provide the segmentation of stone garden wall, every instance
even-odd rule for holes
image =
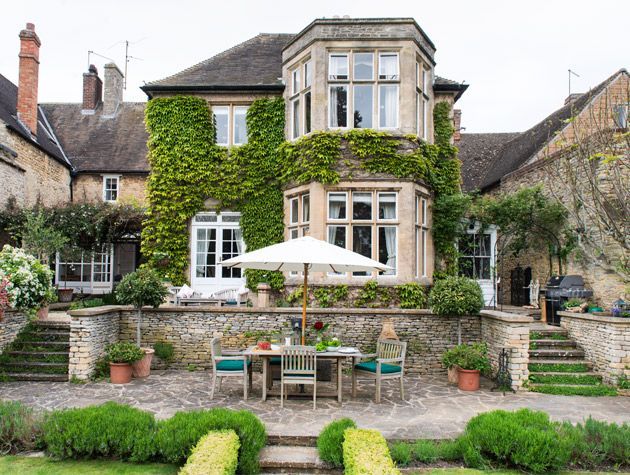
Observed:
[[[100,307],[76,310],[68,312],[71,316],[70,337],[69,376],[87,380],[94,372],[98,360],[104,355],[106,346],[119,340],[120,326],[120,310],[125,307],[113,306]]]
[[[508,351],[509,357],[508,369],[512,382],[512,389],[517,390],[523,389],[523,385],[528,379],[529,373],[528,369],[529,355],[529,325],[534,320],[530,317],[497,311],[481,311],[481,340],[487,343],[488,352],[494,375],[499,367],[499,357],[503,347]]]
[[[615,384],[620,376],[625,375],[630,378],[630,319],[599,316],[588,314],[578,314],[567,312],[558,312],[561,317],[561,326],[567,330],[570,338],[576,341],[580,347],[584,350],[587,360],[592,362],[594,370],[602,374],[604,382]]]
[[[28,316],[25,313],[13,310],[5,310],[4,315],[0,323],[0,352],[13,341],[21,330],[25,327],[29,320]]]

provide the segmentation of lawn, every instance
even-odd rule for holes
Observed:
[[[126,463],[108,460],[64,461],[56,461],[46,457],[30,457],[6,456],[0,458],[0,474],[41,475],[155,475],[175,475],[179,469],[177,465],[157,464],[138,464]]]

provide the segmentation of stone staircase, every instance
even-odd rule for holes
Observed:
[[[8,348],[6,348],[0,357],[0,379],[14,381],[68,381],[69,347],[70,324],[65,322],[51,321],[35,321],[27,325]]]
[[[341,475],[343,471],[332,468],[326,463],[319,458],[316,446],[316,438],[312,437],[279,437],[269,436],[268,445],[261,450],[260,459],[261,472],[267,474],[309,474],[332,475]]]
[[[592,371],[592,364],[585,359],[584,351],[572,340],[568,336],[567,331],[560,328],[534,329],[530,333],[529,368],[529,390],[549,394],[582,395],[587,396],[614,395],[615,389],[602,384],[602,376]]]

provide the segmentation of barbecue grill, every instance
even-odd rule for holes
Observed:
[[[545,293],[545,300],[547,320],[547,324],[559,326],[561,317],[556,313],[562,310],[564,303],[568,300],[574,298],[586,299],[593,295],[593,291],[584,288],[584,282],[582,276],[578,275],[567,275],[565,276],[553,276],[547,281]]]

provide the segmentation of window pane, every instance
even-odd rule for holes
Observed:
[[[459,274],[466,277],[471,278],[475,278],[474,267],[474,259],[471,257],[461,257],[458,259],[459,267]]]
[[[234,144],[242,144],[247,143],[247,137],[246,114],[249,107],[243,107],[239,106],[234,108]]]
[[[330,115],[330,127],[347,127],[347,104],[348,86],[332,86],[330,89],[330,99],[329,103]]]
[[[386,227],[378,227],[378,261],[393,268],[393,270],[389,270],[384,272],[385,275],[396,275],[396,264],[397,260],[396,256],[397,248],[397,228],[393,226]]]
[[[427,230],[422,230],[422,276],[426,276],[427,274],[427,240],[428,234]]]
[[[329,75],[329,79],[334,80],[348,80],[348,56],[345,54],[330,54]]]
[[[300,134],[300,123],[299,118],[300,120],[299,109],[299,100],[292,101],[292,138],[297,138]]]
[[[328,242],[337,246],[345,249],[347,241],[346,236],[346,226],[328,226]]]
[[[302,198],[302,221],[305,222],[309,222],[310,218],[310,196],[309,194],[305,194]]]
[[[427,200],[425,199],[421,199],[422,210],[421,220],[422,218],[422,225],[426,225],[428,221],[427,220]]]
[[[372,258],[372,226],[352,226],[353,242],[353,251],[366,257]],[[356,272],[352,275],[368,275],[368,272]]]
[[[352,193],[353,209],[353,220],[372,220],[372,193]]]
[[[428,94],[427,88],[427,84],[428,74],[426,69],[422,68],[422,83],[421,88],[422,86],[422,91],[424,94]]]
[[[294,239],[298,238],[298,229],[296,228],[294,228],[290,230],[290,239]]]
[[[293,223],[297,223],[298,221],[298,200],[297,198],[293,198],[290,202],[290,222]]]
[[[354,73],[353,80],[373,80],[373,53],[355,53],[353,57],[354,63]]]
[[[346,219],[347,195],[344,193],[329,193],[328,198],[328,215],[329,219]]]
[[[372,128],[373,106],[373,85],[356,85],[353,87],[354,95],[354,113],[353,115],[355,128]]]
[[[304,120],[304,133],[306,134],[311,132],[311,92],[307,92],[304,96],[304,106],[305,110],[304,115],[305,115]]]
[[[228,117],[228,106],[216,106],[212,108],[214,115],[216,127],[216,143],[220,145],[228,145],[229,136],[228,125],[229,124]]]
[[[241,236],[240,231],[236,229],[222,229],[222,254],[221,259],[224,260],[234,257],[240,254],[240,250],[241,242],[240,244]],[[222,266],[221,275],[224,278],[241,278],[241,269],[225,267]]]
[[[422,106],[422,138],[427,139],[428,133],[428,125],[427,108],[427,104],[426,102],[423,98],[421,102]]]
[[[398,85],[381,85],[379,88],[380,99],[379,106],[379,127],[384,128],[396,128],[398,119]]]
[[[311,62],[308,62],[304,64],[304,87],[307,88],[311,86],[312,82],[312,69]]]
[[[378,196],[379,215],[379,219],[389,220],[396,219],[396,193],[379,193]]]
[[[300,90],[300,72],[299,68],[295,70],[294,70],[292,74],[292,93],[294,94],[299,92]]]
[[[389,53],[385,54],[379,54],[379,79],[388,80],[395,80],[399,79],[398,68],[398,55],[394,53]]]

